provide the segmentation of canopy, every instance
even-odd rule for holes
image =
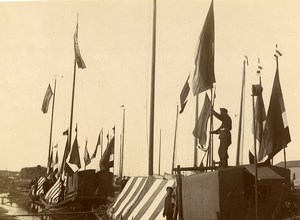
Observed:
[[[131,177],[122,191],[108,211],[110,216],[113,216],[113,219],[128,219],[132,220],[145,219],[151,220],[158,219],[164,219],[162,214],[164,206],[164,200],[167,194],[165,189],[169,186],[174,186],[174,179],[166,179],[154,177]]]

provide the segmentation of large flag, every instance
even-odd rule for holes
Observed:
[[[206,145],[207,137],[207,126],[208,120],[211,114],[211,102],[209,99],[207,94],[206,94],[204,103],[199,117],[197,120],[195,127],[193,131],[193,135],[197,138],[199,143],[202,147]]]
[[[188,100],[187,99],[190,89],[190,87],[188,81],[190,76],[188,76],[188,77],[180,94],[180,105],[181,107],[180,114],[183,112]]]
[[[83,68],[87,68],[86,67],[84,60],[82,59],[78,44],[78,24],[77,22],[76,29],[76,30],[74,34],[74,45],[75,57],[78,68],[85,69]]]
[[[84,154],[84,158],[85,166],[86,166],[91,163],[91,159],[87,148],[87,140],[86,142]]]
[[[276,154],[282,149],[286,147],[289,142],[290,144],[291,139],[288,125],[287,121],[286,112],[284,104],[283,96],[280,83],[278,65],[277,66],[271,96],[270,102],[267,115],[265,127],[263,132],[262,141],[262,150],[259,154],[259,158],[262,158],[267,155],[271,158]]]
[[[62,190],[62,187],[63,183],[61,179],[59,177],[56,182],[49,190],[45,195],[45,200],[49,203],[54,204],[58,202],[59,201],[59,197]]]
[[[79,151],[79,147],[77,138],[77,134],[76,136],[72,147],[72,150],[70,154],[70,155],[69,163],[72,164],[78,165],[77,166],[79,170],[81,167],[80,156]]]
[[[213,83],[215,83],[214,66],[214,18],[213,5],[213,1],[212,1],[199,39],[199,44],[197,53],[195,61],[195,69],[193,79],[193,94],[196,95],[207,90],[208,89],[213,88]]]
[[[113,137],[109,143],[101,158],[100,163],[100,170],[105,170],[109,168],[114,166],[114,148],[115,142],[115,138],[113,135]]]
[[[47,113],[48,111],[49,103],[53,95],[53,94],[50,84],[49,84],[45,94],[44,99],[42,104],[42,108],[41,109],[43,113]]]
[[[91,157],[91,159],[96,158],[98,146],[100,146],[101,140],[101,133],[99,133],[97,141],[96,147]]]

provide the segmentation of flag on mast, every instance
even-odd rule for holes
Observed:
[[[91,159],[87,148],[87,140],[86,142],[84,154],[84,158],[85,166],[86,166],[91,163]]]
[[[49,104],[51,99],[53,95],[53,94],[50,84],[49,84],[44,97],[41,110],[42,110],[43,113],[47,113],[48,111]]]
[[[114,154],[115,140],[115,136],[113,136],[111,140],[108,144],[106,149],[103,154],[100,161],[100,170],[104,170],[109,169],[109,168],[114,166]]]
[[[75,57],[78,68],[85,69],[83,68],[87,68],[86,67],[84,60],[83,60],[79,49],[78,40],[78,23],[77,21],[76,30],[74,34],[74,45]]]
[[[204,103],[199,117],[197,120],[195,127],[193,131],[193,135],[197,138],[199,143],[202,148],[206,145],[207,137],[207,126],[208,120],[211,114],[211,107],[212,105],[210,100],[207,94],[206,94]]]
[[[214,20],[213,1],[212,1],[200,36],[198,49],[195,61],[195,69],[193,79],[193,92],[194,96],[209,89],[213,88],[213,83],[215,83],[214,66]]]
[[[75,164],[78,168],[79,170],[81,167],[80,156],[79,151],[79,147],[77,137],[77,133],[72,147],[72,152],[71,150],[69,162],[71,164]]]
[[[259,153],[259,158],[262,158],[267,155],[271,158],[276,154],[283,148],[287,147],[287,144],[291,142],[291,138],[287,121],[286,111],[283,98],[279,77],[278,62],[278,58],[276,58],[277,66],[275,75],[273,85],[270,102],[267,115],[266,122],[262,137],[262,145],[261,150]]]
[[[99,133],[97,141],[96,147],[91,157],[91,159],[96,158],[98,146],[100,146],[101,142],[101,138],[100,134],[102,133]]]
[[[189,83],[188,82],[190,75],[189,75],[180,94],[180,107],[181,109],[179,113],[181,114],[183,112],[188,100],[187,99],[190,89]]]

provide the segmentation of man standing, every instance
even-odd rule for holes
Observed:
[[[224,168],[228,166],[228,154],[227,152],[228,148],[231,144],[231,132],[230,132],[232,128],[232,121],[228,113],[227,109],[223,108],[220,108],[220,114],[219,114],[212,109],[212,114],[222,122],[221,126],[216,130],[215,131],[211,131],[212,134],[219,134],[220,144],[218,151],[218,154],[220,158],[220,162],[219,166],[222,168]]]
[[[172,187],[168,187],[166,188],[167,192],[167,195],[165,199],[165,201],[163,213],[163,217],[166,217],[167,220],[173,220],[174,207],[174,203],[172,195],[173,191],[173,188]]]

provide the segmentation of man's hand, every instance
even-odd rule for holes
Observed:
[[[163,213],[163,217],[165,217],[165,213]]]

